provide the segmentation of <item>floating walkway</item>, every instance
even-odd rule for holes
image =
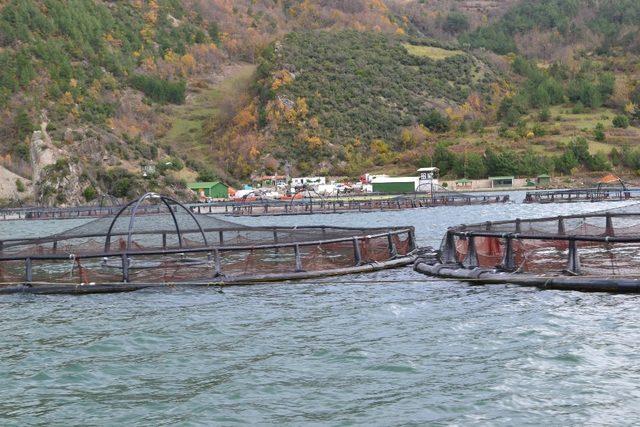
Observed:
[[[366,196],[338,199],[324,199],[320,198],[306,199],[294,199],[290,201],[272,200],[263,200],[247,202],[232,201],[228,202],[217,202],[189,205],[192,211],[198,213],[216,213],[234,216],[297,215],[328,214],[358,212],[392,211],[441,206],[459,206],[504,203],[509,201],[509,195],[473,195],[450,192],[433,194],[415,193],[396,196]]]
[[[113,216],[98,219],[59,234],[37,239],[5,239],[0,241],[0,293],[63,293],[74,294],[122,292],[152,287],[181,286],[210,286],[233,285],[313,278],[374,271],[410,265],[416,260],[417,252],[414,227],[360,228],[324,226],[294,227],[248,227],[208,216],[195,214],[187,207],[172,199],[151,192],[123,207]],[[164,209],[163,213],[155,215],[138,215],[153,209]]]
[[[598,202],[607,201],[621,201],[633,199],[640,199],[640,188],[623,188],[598,187],[594,188],[561,190],[548,190],[527,192],[525,196],[524,203],[539,203],[543,204],[554,203]]]
[[[333,198],[316,198],[294,199],[289,201],[266,199],[254,201],[219,201],[204,203],[184,204],[191,212],[205,214],[220,214],[234,216],[295,215],[305,215],[325,213],[368,212],[408,209],[439,206],[458,206],[482,204],[504,203],[509,201],[509,195],[490,195],[464,194],[453,192],[445,192],[432,195],[422,193],[414,193],[394,196],[384,195],[367,195],[355,197]],[[118,204],[108,206],[82,206],[62,208],[36,207],[29,207],[0,209],[0,220],[32,220],[98,218],[115,215],[123,206]],[[164,206],[140,206],[138,214],[155,214],[163,212]]]
[[[446,232],[439,250],[418,259],[413,267],[416,271],[435,277],[465,281],[476,284],[502,283],[551,289],[609,292],[640,292],[640,266],[637,261],[640,257],[640,204],[627,207],[587,214],[535,219],[492,222],[452,227]]]

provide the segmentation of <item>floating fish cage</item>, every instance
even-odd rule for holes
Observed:
[[[10,208],[0,209],[0,220],[47,220],[97,218],[108,216],[112,216],[119,212],[123,205],[99,205],[94,204],[90,205],[86,205],[67,207],[30,207]],[[161,213],[163,208],[159,206],[142,206],[138,213]]]
[[[191,210],[198,213],[222,213],[226,215],[239,216],[294,215],[329,214],[337,213],[390,211],[441,206],[457,206],[505,203],[509,201],[509,195],[473,195],[450,192],[428,194],[418,193],[412,195],[384,196],[336,199],[311,198],[303,199],[293,199],[288,201],[267,199],[252,201],[245,201],[215,202],[190,205]]]
[[[640,204],[621,208],[585,214],[545,218],[481,223],[450,228],[444,236],[440,249],[432,255],[416,260],[415,270],[433,276],[469,281],[480,284],[493,283],[508,283],[545,288],[616,292],[640,292]]]
[[[608,186],[602,186],[591,188],[582,189],[554,190],[537,191],[527,192],[525,196],[524,203],[539,203],[543,204],[554,203],[598,202],[605,201],[621,201],[640,198],[640,188],[628,188],[623,185],[614,187]]]
[[[88,293],[129,291],[149,287],[173,285],[224,285],[300,279],[371,271],[408,265],[415,260],[416,247],[413,227],[357,228],[326,226],[292,227],[249,227],[209,216],[195,214],[187,207],[172,199],[149,192],[139,199],[124,206],[113,216],[96,219],[78,227],[48,237],[5,239],[0,242],[0,293],[21,292],[44,293]]]
[[[421,193],[391,196],[371,195],[354,198],[324,198],[320,197],[286,200],[264,199],[248,201],[217,201],[205,203],[184,204],[194,213],[207,214],[222,214],[232,216],[305,215],[325,213],[370,212],[399,210],[440,206],[458,206],[503,203],[509,202],[509,195],[496,195],[466,194],[454,192],[439,192],[432,195]],[[123,207],[114,199],[114,203],[95,203],[91,205],[59,208],[49,207],[28,207],[0,209],[0,220],[33,220],[98,218],[116,215]],[[139,206],[138,213],[154,214],[161,213],[163,208],[157,205]]]

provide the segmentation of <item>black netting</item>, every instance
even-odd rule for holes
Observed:
[[[627,276],[636,275],[634,267],[640,260],[640,203],[618,208],[577,215],[546,218],[482,223],[455,227],[450,229],[441,246],[441,251],[448,262],[459,262],[469,267],[504,268],[541,275],[565,273],[599,276]]]
[[[317,226],[303,227],[251,227],[224,220],[208,215],[194,214],[178,202],[155,195],[145,195],[142,199],[121,210],[119,214],[98,219],[55,235],[35,239],[3,240],[0,252],[0,282],[109,283],[124,281],[135,283],[156,283],[210,280],[232,277],[257,277],[299,272],[335,270],[372,263],[376,264],[407,255],[414,249],[413,228],[348,228]]]

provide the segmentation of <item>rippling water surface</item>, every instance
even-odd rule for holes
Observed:
[[[0,296],[0,425],[52,424],[71,425],[197,425],[249,423],[268,424],[376,425],[421,424],[559,425],[578,424],[632,424],[640,421],[640,351],[640,297],[632,296],[536,290],[505,285],[476,287],[456,282],[432,281],[407,269],[305,282],[216,289],[165,289],[113,295],[77,296]],[[511,218],[579,212],[622,204],[583,204],[560,206],[499,205],[468,207],[445,207],[401,212],[256,219],[241,218],[240,223],[322,223],[346,225],[415,225],[420,244],[437,245],[447,225]],[[0,235],[44,234],[78,225],[77,221],[0,223]]]

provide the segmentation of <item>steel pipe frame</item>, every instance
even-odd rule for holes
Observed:
[[[129,274],[130,256],[142,256],[165,255],[192,253],[208,253],[211,258],[211,252],[214,252],[215,270],[215,275],[221,275],[220,252],[230,252],[249,251],[260,249],[293,248],[295,255],[295,272],[302,272],[303,270],[300,248],[304,246],[315,246],[325,244],[352,242],[355,250],[354,257],[356,266],[362,265],[358,237],[349,237],[351,238],[332,239],[317,241],[286,243],[271,245],[239,246],[229,247],[183,248],[169,250],[161,250],[125,251],[109,253],[99,253],[77,256],[69,254],[62,255],[37,255],[0,257],[0,261],[25,261],[25,283],[30,283],[32,279],[32,266],[33,260],[48,261],[107,258],[120,258],[122,267],[122,283],[129,283]],[[407,234],[409,241],[410,254],[416,247],[412,228],[392,231],[375,235],[361,236],[368,239],[389,238],[394,235]]]

